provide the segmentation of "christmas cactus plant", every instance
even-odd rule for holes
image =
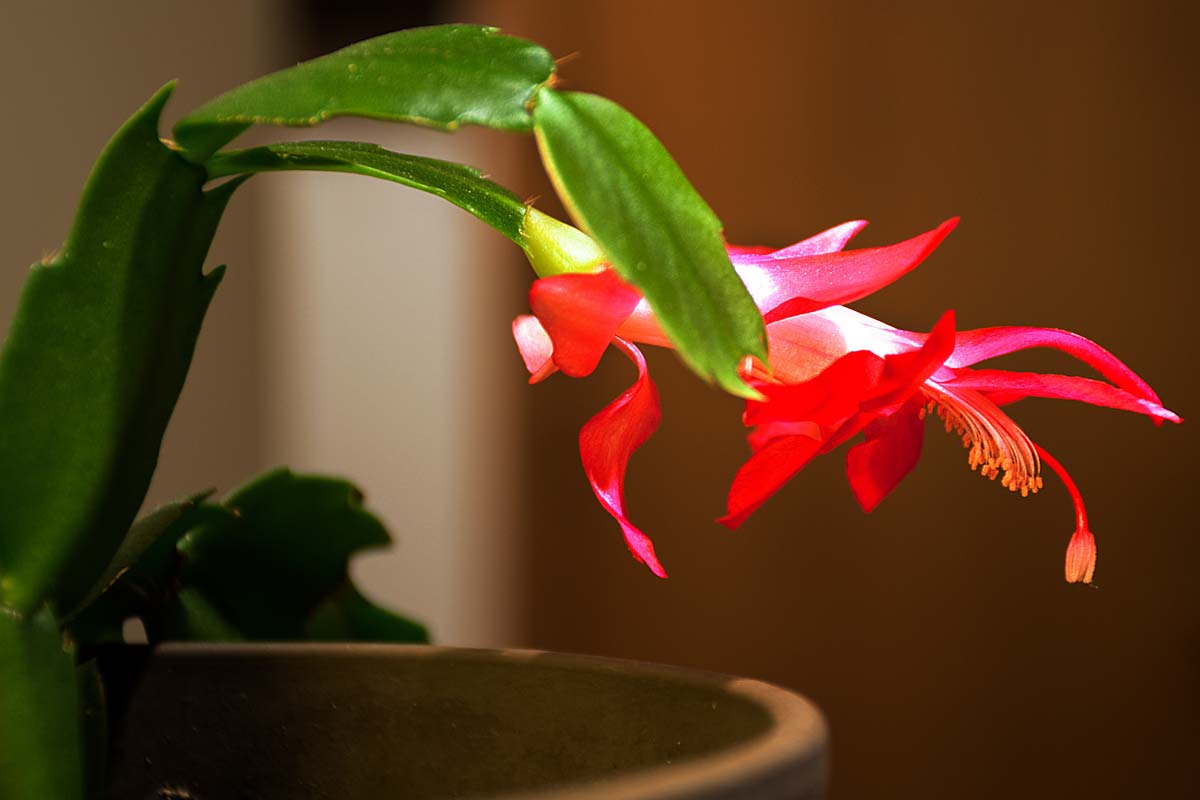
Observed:
[[[0,794],[17,800],[97,795],[103,784],[104,695],[88,653],[94,645],[120,642],[125,619],[141,618],[150,640],[425,640],[422,626],[369,603],[347,577],[352,553],[389,541],[350,483],[274,471],[218,502],[204,492],[137,518],[221,268],[204,270],[208,248],[230,195],[256,173],[289,170],[337,171],[384,179],[440,196],[493,227],[525,252],[537,276],[512,332],[532,383],[559,372],[587,376],[611,344],[637,369],[634,384],[583,426],[579,440],[583,470],[602,508],[615,519],[633,556],[658,576],[667,575],[649,537],[630,520],[622,493],[627,461],[659,424],[659,403],[638,344],[673,348],[700,379],[743,398],[752,454],[734,477],[722,523],[735,528],[815,457],[847,444],[848,478],[863,509],[872,510],[913,467],[919,455],[926,416],[935,412],[964,441],[970,466],[1023,496],[1043,489],[1043,466],[1059,477],[1076,505],[1075,529],[1067,544],[1066,580],[1091,583],[1097,551],[1080,493],[1062,465],[1015,424],[1005,407],[1028,396],[1073,399],[1179,422],[1144,381],[1107,351],[1073,332],[1036,328],[959,329],[949,310],[925,333],[896,329],[845,306],[915,269],[955,227],[956,219],[885,248],[846,249],[865,222],[849,222],[781,249],[728,244],[718,219],[651,131],[611,99],[557,89],[553,56],[533,43],[480,26],[453,25],[405,31],[373,39],[241,86],[185,116],[166,139],[158,123],[172,86],[163,88],[116,133],[96,163],[65,246],[32,267],[0,359]],[[347,114],[452,130],[467,124],[533,135],[544,164],[575,225],[552,218],[470,167],[351,141],[300,141],[238,149],[229,145],[253,125],[311,126]],[[1024,373],[979,366],[988,359],[1029,347],[1058,348],[1095,370],[1100,378]]]

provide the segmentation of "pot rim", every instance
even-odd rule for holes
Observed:
[[[454,657],[459,660],[492,663],[536,661],[542,665],[591,671],[629,673],[714,688],[762,708],[772,723],[762,734],[720,751],[614,777],[544,789],[496,796],[492,800],[613,800],[667,800],[688,791],[693,798],[699,786],[717,793],[739,786],[778,785],[782,781],[801,789],[824,785],[824,757],[828,741],[828,726],[822,713],[811,701],[796,692],[764,681],[662,664],[598,656],[514,648],[491,649],[428,645],[372,643],[168,643],[155,645],[153,651],[166,655],[190,657],[220,656],[351,657],[360,654],[388,654],[406,658]]]

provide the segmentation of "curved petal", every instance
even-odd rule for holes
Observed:
[[[735,259],[739,256],[748,255],[766,255],[775,251],[770,246],[752,245],[738,245],[726,243],[726,250],[731,259]]]
[[[777,382],[798,383],[812,378],[838,358],[852,351],[868,350],[882,356],[918,350],[926,339],[926,334],[914,334],[894,328],[845,306],[832,306],[815,312],[772,322],[766,326],[770,357],[766,378]]]
[[[862,221],[848,222],[784,249],[772,252],[765,248],[726,246],[736,269],[768,323],[778,324],[804,314],[860,298],[896,279],[919,264],[958,223],[953,218],[932,231],[904,242],[887,247],[838,252],[866,223]],[[669,347],[671,343],[659,326],[648,304],[643,299],[621,326],[617,334],[637,342]],[[836,324],[854,326],[851,316],[872,322],[870,333],[884,331],[906,347],[919,347],[921,342],[919,335],[909,335],[847,309],[842,309]],[[805,379],[811,377],[849,349],[867,349],[857,347],[840,349],[806,368]],[[770,344],[773,365],[787,369],[789,362],[776,357],[776,344]],[[779,330],[776,338],[795,339],[791,332]],[[823,323],[828,326],[836,323],[832,318]]]
[[[540,382],[558,369],[552,361],[553,345],[548,335],[536,317],[529,315],[520,315],[512,322],[512,332],[525,366],[531,374],[529,383],[534,384]]]
[[[737,473],[728,498],[728,514],[718,521],[734,529],[814,457],[832,450],[867,428],[869,440],[852,451],[848,462],[850,482],[865,509],[873,508],[912,467],[918,457],[922,433],[913,426],[900,427],[918,415],[918,389],[944,362],[954,344],[954,313],[947,310],[919,349],[885,356],[858,349],[839,358],[814,378],[795,385],[754,384],[764,397],[764,401],[747,401],[744,423],[759,426],[750,439],[754,453]],[[879,419],[890,412],[895,418],[890,424]]]
[[[793,422],[774,422],[764,423],[756,427],[748,434],[747,439],[753,454],[774,440],[786,436],[805,436],[818,440],[823,440],[826,434],[817,423],[810,421],[797,421]]]
[[[767,375],[779,383],[799,383],[812,378],[840,357],[852,351],[868,350],[880,356],[919,350],[927,336],[899,330],[844,306],[833,306],[815,312],[772,322],[766,326],[770,357]]]
[[[955,346],[955,315],[951,309],[944,313],[919,349],[886,356],[884,374],[880,383],[880,393],[860,404],[864,411],[878,411],[905,402],[936,372],[943,366]]]
[[[1181,418],[1156,402],[1141,398],[1105,382],[1083,377],[998,370],[960,369],[951,381],[937,381],[943,385],[975,389],[987,393],[989,397],[1006,403],[1029,397],[1076,400],[1094,405],[1139,413],[1161,420],[1181,422]]]
[[[755,388],[765,397],[762,401],[748,400],[743,418],[744,425],[753,426],[776,423],[815,422],[823,426],[838,425],[858,411],[862,401],[873,393],[885,370],[885,360],[870,351],[854,351],[836,360],[814,378],[797,384],[782,385],[772,384],[755,384]]]
[[[726,248],[734,264],[738,264],[741,256],[767,256],[771,258],[782,259],[817,255],[841,251],[857,233],[867,226],[868,222],[864,220],[854,220],[834,227],[782,249],[774,250],[768,247],[727,245]]]
[[[623,482],[631,454],[646,441],[657,428],[661,417],[656,387],[649,377],[643,355],[631,344],[617,337],[612,342],[633,361],[639,372],[634,384],[586,423],[581,430],[579,440],[581,457],[585,473],[600,504],[620,525],[629,549],[637,560],[645,564],[657,576],[666,578],[666,573],[656,556],[651,540],[629,521],[625,509]]]
[[[656,318],[647,301],[643,297],[628,318],[622,323],[617,332],[620,337],[640,343],[670,348],[672,343],[658,323]]]
[[[769,363],[767,367],[768,374],[776,380],[793,384],[811,379],[838,359],[852,350],[863,350],[871,348],[854,348],[847,342],[844,329],[834,320],[828,319],[822,311],[812,314],[777,321],[766,326],[768,342]]]
[[[864,428],[865,440],[847,451],[847,476],[856,498],[864,511],[871,512],[917,464],[922,449],[924,434],[924,421],[918,416],[924,401],[919,395],[908,400],[899,410],[889,416],[878,418]]]
[[[739,470],[730,489],[727,504],[727,514],[719,519],[719,523],[731,529],[736,529],[758,508],[809,462],[820,450],[821,444],[818,440],[802,435],[777,437],[751,456]]]
[[[837,358],[812,378],[789,384],[755,382],[754,387],[764,396],[762,401],[747,401],[742,421],[748,426],[759,426],[770,423],[813,421],[826,428],[841,426],[847,419],[860,412],[875,416],[887,413],[889,408],[904,403],[941,367],[954,345],[954,311],[946,311],[920,347],[909,351],[881,356],[869,350],[855,350]]]
[[[727,514],[717,521],[732,529],[736,528],[814,457],[825,450],[830,434],[838,432],[847,419],[859,416],[859,402],[873,391],[885,368],[883,359],[868,351],[855,351],[838,359],[814,378],[797,385],[754,385],[765,396],[763,401],[747,401],[744,422],[759,428],[749,436],[754,453],[736,474],[728,496]]]
[[[608,345],[641,298],[636,288],[626,283],[611,268],[595,273],[575,273],[558,275],[536,280],[529,293],[530,306],[552,340],[554,362],[563,372],[573,377],[589,375],[595,368]]]
[[[947,366],[956,368],[967,367],[988,359],[1031,348],[1051,348],[1067,353],[1095,369],[1104,377],[1126,391],[1157,404],[1161,404],[1160,399],[1149,385],[1109,351],[1081,335],[1065,330],[1029,327],[992,327],[958,332],[954,354],[947,361]]]
[[[777,253],[753,256],[739,256],[735,262],[735,268],[768,322],[798,315],[859,299],[898,279],[921,263],[957,225],[957,218],[949,220],[931,231],[903,242],[889,246],[811,255],[803,254],[782,257]]]

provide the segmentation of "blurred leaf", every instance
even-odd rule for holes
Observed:
[[[32,619],[25,619],[0,608],[0,798],[11,800],[79,800],[85,787],[80,754],[81,742],[79,692],[73,656],[63,648],[62,637],[51,615],[44,610]]]
[[[346,582],[348,558],[360,548],[385,546],[390,540],[381,523],[361,506],[361,494],[348,482],[328,478],[296,475],[286,470],[273,471],[234,493],[224,502],[234,513],[191,532],[178,546],[186,561],[183,584],[200,591],[227,620],[251,639],[293,639],[301,637],[305,620],[323,600]]]
[[[687,364],[705,380],[716,380],[725,390],[748,397],[754,393],[738,376],[737,368],[746,354],[766,358],[765,331],[761,315],[732,267],[723,242],[720,221],[694,189],[664,147],[644,125],[618,105],[600,96],[541,90],[534,112],[535,130],[545,166],[573,217],[605,250],[619,274],[642,291],[664,329]]]
[[[130,617],[140,617],[149,622],[162,609],[174,604],[179,581],[180,557],[176,548],[180,539],[198,524],[227,516],[231,513],[222,507],[201,502],[212,493],[205,492],[183,501],[165,505],[136,521],[104,574],[73,613],[66,618],[65,627],[72,639],[79,644],[123,643],[123,622]]]
[[[352,641],[410,643],[428,643],[430,639],[428,631],[425,626],[376,605],[361,595],[353,585],[346,584],[317,608],[308,621],[304,639],[316,641]]]
[[[132,616],[143,620],[150,640],[259,641],[307,640],[427,641],[428,634],[422,625],[374,605],[357,591],[348,577],[348,561],[359,550],[387,545],[391,540],[380,521],[362,507],[361,493],[345,480],[272,471],[233,493],[222,505],[201,501],[207,494],[166,506],[138,520],[96,591],[89,593],[90,600],[66,625],[72,640],[87,644],[122,642],[122,622]]]
[[[252,124],[311,126],[333,117],[349,115],[413,123],[448,130],[470,123],[509,131],[527,131],[533,126],[527,107],[538,88],[550,80],[556,65],[546,49],[525,40],[500,34],[495,28],[472,25],[447,25],[406,30],[377,37],[247,83],[221,96],[184,117],[175,127],[175,138],[193,160],[200,164]]]
[[[222,272],[202,273],[202,265],[218,221],[237,180],[206,193],[200,190],[207,176],[160,143],[156,124],[171,90],[170,85],[159,92],[121,128],[103,152],[84,191],[74,227],[60,255],[31,269],[0,359],[0,547],[0,600],[27,613],[54,592],[58,609],[74,609],[109,562],[142,501],[157,459],[161,438],[185,378],[203,317]]]
[[[518,244],[524,244],[519,232],[527,209],[519,198],[508,190],[484,177],[478,170],[464,165],[392,152],[376,145],[356,142],[309,141],[277,144],[215,155],[207,165],[210,178],[267,171],[300,170],[348,172],[389,180],[437,195],[462,208],[498,230]]]
[[[201,515],[197,513],[202,501],[212,494],[211,490],[196,495],[183,501],[167,504],[136,520],[129,530],[105,571],[77,607],[63,617],[68,620],[84,606],[91,604],[124,575],[126,584],[139,588],[148,583],[152,585],[160,582],[173,566],[176,541],[195,525]]]

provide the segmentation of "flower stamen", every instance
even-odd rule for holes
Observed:
[[[959,434],[965,448],[969,449],[968,460],[971,469],[992,480],[1002,475],[1001,485],[1024,496],[1038,492],[1043,486],[1040,470],[1041,464],[1036,447],[1022,429],[998,407],[979,392],[969,389],[953,389],[929,380],[921,390],[929,402],[920,412],[921,419],[934,412],[944,421],[945,431]]]

